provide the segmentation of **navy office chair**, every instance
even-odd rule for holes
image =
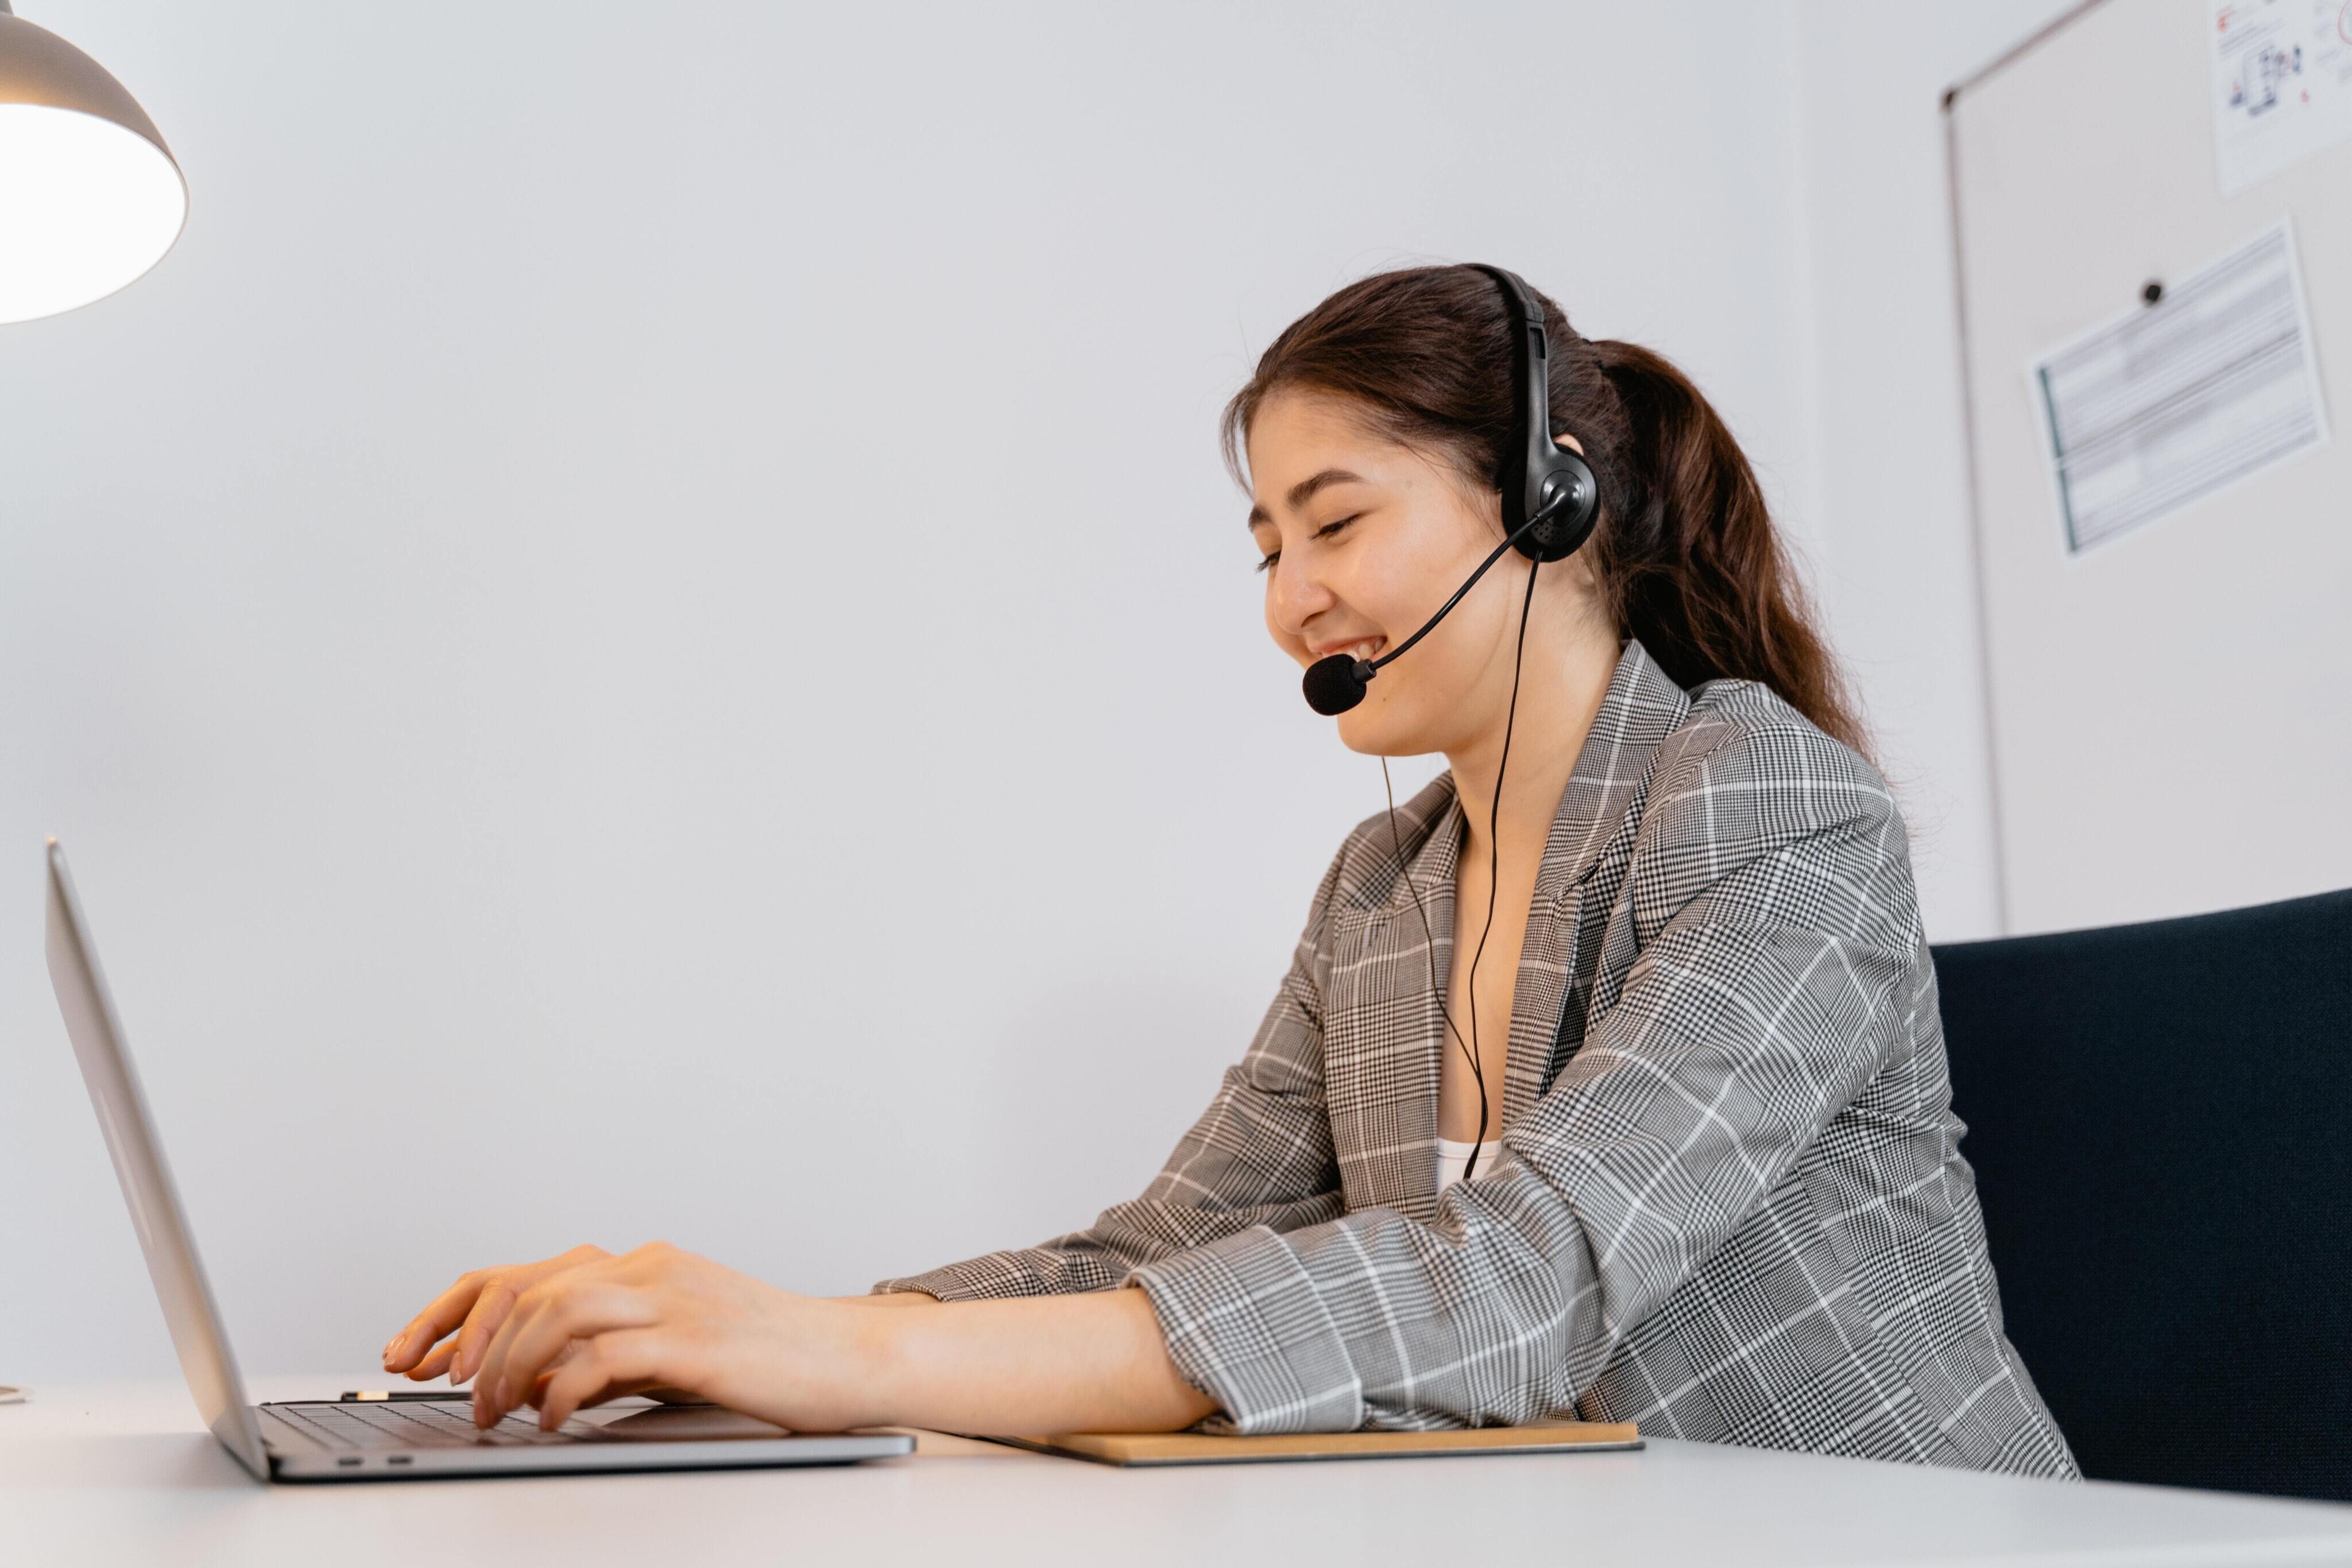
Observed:
[[[2352,890],[2242,910],[2101,930],[1953,945],[1934,949],[1958,1113],[1969,1128],[1962,1151],[1974,1166],[2009,1333],[2089,1477],[2352,1500]]]

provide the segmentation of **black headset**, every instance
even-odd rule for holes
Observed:
[[[1513,547],[1537,563],[1558,561],[1575,552],[1591,535],[1598,512],[1598,486],[1592,469],[1581,455],[1555,443],[1549,415],[1548,341],[1541,306],[1518,275],[1498,267],[1472,264],[1499,285],[1512,319],[1513,371],[1517,385],[1511,429],[1496,477],[1507,537],[1419,630],[1381,658],[1369,662],[1337,653],[1310,664],[1301,683],[1307,702],[1318,713],[1334,716],[1360,704],[1376,672],[1411,649],[1442,621],[1502,554]]]

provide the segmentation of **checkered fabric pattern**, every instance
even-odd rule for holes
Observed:
[[[1686,695],[1631,642],[1566,789],[1548,840],[1515,991],[1500,1159],[1438,1195],[1434,1122],[1443,1042],[1428,946],[1384,812],[1352,833],[1322,882],[1291,967],[1253,1044],[1147,1192],[1077,1234],[878,1285],[958,1300],[1140,1286],[1151,1299],[1178,1369],[1222,1406],[1219,1427],[1245,1433],[1516,1424],[1566,1417],[1637,1421],[1652,1435],[2061,1476],[2077,1474],[2073,1457],[2005,1333],[1969,1167],[1958,1153],[1936,992],[1895,801],[1871,767],[1754,682],[1713,681]],[[1461,810],[1444,776],[1400,810],[1403,854],[1434,932],[1436,973],[1449,975]]]

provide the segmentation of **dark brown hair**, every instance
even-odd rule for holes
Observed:
[[[1638,639],[1668,676],[1685,688],[1719,676],[1750,679],[1769,686],[1829,735],[1866,754],[1866,737],[1836,664],[1817,630],[1750,465],[1722,420],[1693,383],[1660,355],[1633,343],[1580,337],[1554,301],[1539,294],[1549,344],[1549,401],[1554,433],[1575,435],[1600,484],[1600,520],[1586,548],[1621,635]],[[1227,465],[1244,483],[1243,447],[1262,402],[1280,388],[1314,389],[1359,402],[1374,429],[1392,440],[1441,454],[1467,478],[1497,488],[1515,401],[1510,315],[1498,286],[1486,275],[1465,267],[1433,267],[1375,274],[1335,293],[1277,336],[1224,412],[1222,436]]]

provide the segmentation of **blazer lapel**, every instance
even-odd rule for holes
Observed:
[[[1370,882],[1361,898],[1332,910],[1324,1019],[1326,1100],[1348,1207],[1387,1207],[1425,1222],[1436,1217],[1436,1113],[1445,1036],[1438,1000],[1451,980],[1461,820],[1450,774],[1445,773],[1397,810],[1410,876]],[[1581,1039],[1581,1018],[1569,1005],[1588,985],[1597,935],[1589,932],[1586,891],[1596,869],[1628,853],[1638,822],[1633,810],[1657,745],[1688,715],[1689,700],[1634,641],[1628,643],[1581,749],[1548,836],[1517,977],[1498,1136],[1538,1100]]]
[[[1515,986],[1511,1037],[1506,1072],[1503,1124],[1510,1127],[1538,1101],[1582,1038],[1581,1015],[1570,1012],[1580,970],[1589,973],[1596,955],[1596,942],[1583,930],[1588,905],[1601,904],[1584,895],[1598,868],[1629,852],[1639,818],[1633,810],[1657,746],[1689,715],[1689,696],[1662,672],[1638,641],[1629,640],[1578,758],[1548,837]]]
[[[1432,964],[1441,985],[1451,973],[1460,821],[1450,775],[1442,775],[1396,812],[1411,878],[1391,876],[1361,904],[1340,908],[1332,915],[1330,977],[1325,999],[1325,1090],[1345,1197],[1349,1210],[1380,1206],[1424,1221],[1434,1217],[1436,1111],[1444,1037],[1438,991],[1431,987]]]

